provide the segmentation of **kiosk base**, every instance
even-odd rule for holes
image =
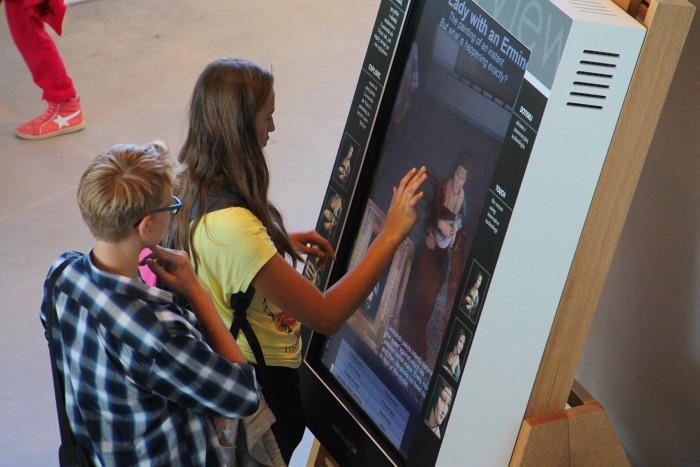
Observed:
[[[524,419],[510,464],[511,467],[526,467],[530,466],[547,467],[596,465],[605,466],[627,466],[631,465],[603,407],[591,397],[576,380],[569,399],[570,408],[551,413]]]

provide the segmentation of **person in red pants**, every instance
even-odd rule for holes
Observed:
[[[5,0],[6,14],[10,32],[17,48],[28,66],[34,81],[43,91],[43,99],[48,103],[43,114],[17,128],[16,135],[24,139],[42,139],[78,131],[84,128],[85,122],[78,96],[52,38],[45,29],[44,23],[48,24],[60,35],[62,31],[62,23],[66,8],[63,0]]]

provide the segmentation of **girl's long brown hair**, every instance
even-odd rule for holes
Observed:
[[[185,166],[180,185],[179,193],[183,204],[182,214],[176,217],[173,232],[174,247],[189,252],[197,270],[199,259],[193,245],[193,234],[205,214],[210,196],[234,192],[239,196],[242,205],[248,209],[262,222],[276,247],[283,254],[289,254],[295,261],[302,259],[290,242],[279,211],[268,201],[269,173],[263,150],[256,137],[255,124],[256,113],[262,109],[273,90],[273,75],[251,62],[242,59],[222,58],[209,64],[197,80],[190,105],[188,134],[179,156],[179,162]]]

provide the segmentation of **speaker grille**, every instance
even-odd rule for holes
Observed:
[[[568,106],[600,110],[604,108],[613,80],[620,54],[613,52],[587,49],[582,51],[578,69],[569,94]]]
[[[610,1],[604,2],[597,0],[569,0],[570,5],[579,12],[590,14],[608,16],[616,16],[615,6]]]

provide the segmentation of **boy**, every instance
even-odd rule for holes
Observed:
[[[98,156],[83,173],[78,190],[78,201],[82,216],[96,240],[93,248],[85,256],[75,252],[64,252],[53,264],[49,273],[68,258],[76,257],[60,275],[52,291],[44,290],[44,299],[51,292],[56,308],[60,333],[58,369],[64,385],[67,415],[77,442],[82,445],[95,465],[223,465],[212,417],[235,418],[252,414],[258,406],[254,369],[245,360],[230,333],[221,320],[207,292],[198,281],[186,254],[157,246],[181,204],[172,194],[179,168],[163,143],[156,142],[145,146],[118,145]],[[191,312],[175,304],[171,293],[147,285],[138,276],[139,252],[147,247],[154,251],[144,261],[164,284],[184,298],[193,307]],[[45,317],[42,311],[41,318],[45,328]]]

